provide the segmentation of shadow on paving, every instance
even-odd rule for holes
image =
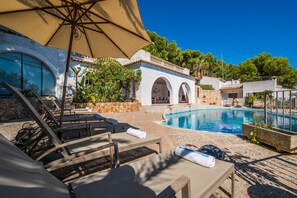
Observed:
[[[277,197],[288,198],[292,198],[296,197],[296,194],[294,194],[279,188],[274,186],[268,185],[264,185],[261,184],[259,185],[250,186],[247,190],[248,193],[251,198],[266,197]]]
[[[111,157],[108,156],[92,160],[88,162],[85,162],[81,164],[70,166],[69,166],[52,171],[51,173],[60,180],[64,181],[66,183],[70,182],[81,177],[89,175],[95,173],[99,171],[102,171],[110,168],[110,158]],[[122,164],[136,160],[137,160],[143,157],[156,153],[156,151],[148,148],[146,147],[143,147],[135,149],[132,150],[119,153],[119,159],[121,163]]]
[[[236,175],[247,182],[250,186],[247,190],[250,197],[284,197],[284,198],[297,196],[297,167],[296,158],[295,158],[289,154],[279,154],[259,159],[252,159],[239,153],[232,154],[227,149],[226,153],[229,159],[230,160],[225,160],[235,164]]]

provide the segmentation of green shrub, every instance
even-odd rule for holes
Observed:
[[[204,90],[214,90],[214,89],[212,85],[208,85],[200,84],[199,86]]]

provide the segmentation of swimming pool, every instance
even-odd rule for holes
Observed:
[[[164,122],[164,124],[170,126],[175,127],[195,130],[202,131],[215,132],[219,132],[233,134],[242,134],[242,124],[251,122],[255,119],[262,119],[263,121],[264,115],[264,110],[246,109],[240,109],[224,108],[222,109],[203,109],[195,110],[184,112],[179,112],[170,114],[166,114],[167,122]],[[293,119],[293,131],[296,130],[297,132],[297,119]],[[278,122],[280,127],[280,121],[282,120],[280,116],[278,116]],[[271,119],[273,119],[275,126],[275,116]],[[283,126],[278,128],[284,128]]]

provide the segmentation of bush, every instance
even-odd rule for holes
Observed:
[[[204,90],[214,90],[214,89],[212,85],[208,85],[200,84],[199,86]]]
[[[245,103],[247,106],[251,106],[253,103],[256,98],[257,100],[257,97],[253,95],[248,95],[250,96],[246,96],[245,99]]]
[[[90,65],[86,71],[84,71],[84,75],[81,82],[77,82],[78,86],[75,98],[74,99],[75,102],[94,102],[92,103],[101,102],[119,102],[123,101],[127,99],[125,95],[123,94],[125,90],[129,92],[132,83],[137,83],[141,81],[141,70],[134,71],[123,66],[117,61],[113,59],[103,58],[98,60],[96,64]]]

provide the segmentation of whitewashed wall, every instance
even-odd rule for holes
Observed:
[[[141,62],[143,63],[137,63],[134,65],[129,67],[129,68],[136,69],[140,69],[142,72],[142,79],[139,85],[138,91],[137,89],[136,92],[136,97],[142,104],[143,105],[150,105],[152,104],[151,97],[152,99],[151,93],[153,85],[156,80],[161,77],[162,78],[166,81],[170,92],[170,103],[173,104],[178,104],[179,89],[182,83],[186,83],[188,84],[190,88],[190,92],[189,101],[191,103],[195,103],[195,79],[192,77],[184,75],[171,71],[152,65],[145,63]]]
[[[215,90],[219,90],[223,84],[223,82],[218,78],[210,77],[206,76],[202,76],[204,77],[200,80],[200,84],[207,85],[212,85]]]
[[[244,82],[243,85],[243,97],[246,97],[248,93],[251,93],[262,92],[266,90],[268,90],[275,91],[277,84],[277,79],[272,79],[270,80],[259,81],[249,82]]]
[[[45,47],[29,39],[11,34],[0,32],[0,53],[11,52],[17,52],[21,53],[26,54],[40,60],[49,67],[49,68],[53,73],[56,80],[56,88],[55,92],[57,97],[61,97],[62,93],[62,89],[66,62],[66,58],[67,54],[65,50],[60,50],[55,48]],[[70,68],[68,79],[68,86],[75,87],[75,78],[74,74]],[[78,63],[72,62],[70,66],[78,66]],[[72,95],[72,90],[68,88],[68,94]]]
[[[224,100],[228,99],[229,98],[228,94],[231,93],[236,93],[237,94],[237,98],[243,98],[243,90],[241,89],[237,89],[235,90],[225,90],[221,92],[222,98]]]

